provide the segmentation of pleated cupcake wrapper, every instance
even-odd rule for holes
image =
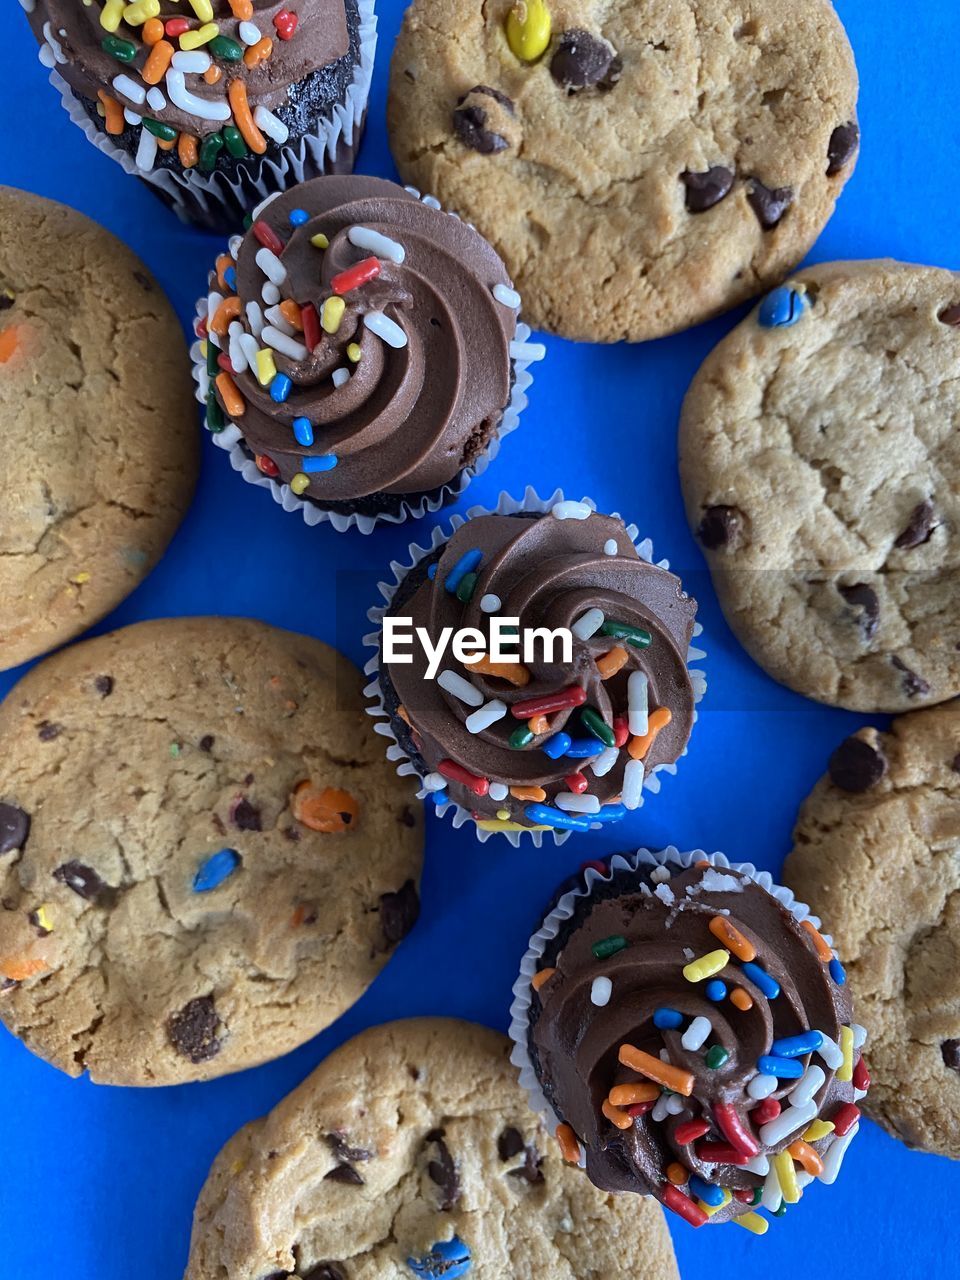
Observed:
[[[561,1121],[543,1092],[528,1050],[530,1011],[533,1001],[532,979],[547,948],[584,900],[592,897],[593,886],[608,882],[614,872],[648,872],[666,866],[673,874],[686,870],[697,862],[706,861],[719,871],[732,870],[748,877],[773,896],[800,922],[808,919],[820,930],[820,920],[784,886],[776,884],[768,872],[757,870],[752,864],[731,862],[721,853],[708,854],[702,851],[682,852],[671,846],[659,852],[642,849],[628,855],[619,854],[610,859],[609,871],[602,873],[594,868],[587,868],[578,886],[563,894],[532,936],[520,967],[520,973],[514,985],[509,1035],[513,1043],[511,1061],[518,1070],[520,1084],[526,1091],[531,1108],[540,1116],[552,1134]],[[828,945],[832,946],[831,936],[822,934]]]
[[[264,157],[257,171],[251,175],[246,169],[231,176],[221,172],[202,173],[195,167],[182,173],[158,166],[146,172],[138,168],[132,155],[96,125],[54,65],[49,81],[60,94],[63,108],[94,146],[121,165],[125,172],[141,178],[159,191],[184,222],[234,219],[238,228],[252,207],[267,196],[329,171],[341,145],[352,146],[359,142],[371,85],[377,41],[376,0],[358,0],[360,59],[343,101],[332,106],[328,117],[319,119],[313,132],[281,146],[279,160]]]
[[[560,489],[544,500],[529,485],[520,500],[502,491],[494,509],[478,506],[470,509],[465,516],[454,514],[447,529],[440,525],[433,529],[430,543],[426,548],[412,542],[408,548],[408,562],[391,562],[392,582],[380,581],[378,588],[385,603],[370,609],[367,616],[377,629],[364,637],[364,643],[374,651],[363,671],[372,679],[363,692],[368,699],[367,712],[377,720],[375,731],[389,740],[386,756],[397,765],[398,774],[418,778],[421,784],[420,799],[431,794],[423,788],[423,777],[396,738],[380,680],[380,637],[383,618],[407,574],[446,542],[470,519],[485,515],[512,515],[522,512],[546,513],[565,498]],[[450,814],[455,829],[472,822],[477,838],[483,843],[493,836],[504,837],[516,848],[524,838],[530,838],[536,848],[541,847],[545,834],[557,845],[564,843],[571,833],[557,830],[489,831],[478,826],[470,810],[451,800],[435,808],[439,816]],[[699,703],[707,689],[705,672],[690,667],[690,663],[702,661],[707,655],[704,651],[691,645],[688,649],[687,662],[695,703]],[[638,527],[631,523],[625,530],[643,560],[669,570],[669,561],[654,561],[651,539],[640,539]],[[643,789],[653,795],[659,792],[663,775],[676,773],[676,763],[665,763],[650,770],[644,779]],[[595,512],[598,508],[592,499],[584,498],[584,502]],[[695,624],[693,637],[698,638],[702,631],[700,624]]]

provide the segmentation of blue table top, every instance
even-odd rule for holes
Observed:
[[[451,1014],[506,1029],[512,981],[532,925],[555,884],[587,858],[638,845],[717,849],[778,873],[799,804],[824,768],[829,751],[863,719],[816,705],[775,685],[745,656],[726,626],[683,514],[676,469],[676,424],[682,396],[700,361],[739,317],[738,313],[684,335],[645,346],[604,348],[549,339],[521,426],[458,508],[494,501],[501,488],[563,488],[635,520],[700,600],[710,686],[687,760],[658,796],[616,829],[573,837],[562,849],[516,850],[429,817],[421,923],[363,999],[329,1031],[286,1058],[254,1071],[202,1085],[147,1091],[100,1088],[58,1074],[0,1029],[0,1280],[49,1275],[81,1280],[177,1280],[185,1264],[193,1203],[217,1149],[239,1126],[273,1106],[337,1045],[364,1028],[400,1015]],[[249,616],[321,637],[361,661],[365,616],[380,571],[416,537],[416,526],[338,535],[328,526],[309,528],[240,480],[207,439],[197,499],[161,565],[97,631],[157,616],[206,613]],[[960,116],[949,108],[960,28],[957,0],[927,0],[906,10],[900,0],[837,0],[861,67],[863,152],[857,172],[812,260],[886,256],[958,268],[954,171]],[[950,1275],[960,1248],[959,1168],[942,1158],[913,1153],[866,1122],[833,1189],[816,1184],[761,1240],[740,1231],[694,1231],[676,1219],[670,1223],[685,1280],[722,1274],[752,1280],[795,1273],[799,1264],[855,1277]],[[165,287],[187,325],[219,241],[180,225],[146,189],[89,146],[58,106],[19,6],[7,0],[0,22],[5,58],[0,103],[7,126],[0,135],[0,180],[69,203],[100,221],[136,249]],[[404,0],[379,0],[380,50],[360,171],[394,177],[384,125],[387,70]],[[0,675],[0,695],[22,673]]]

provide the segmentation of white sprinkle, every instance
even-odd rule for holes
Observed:
[[[869,1036],[866,1030],[861,1024],[851,1023],[850,1027],[854,1037],[853,1044],[854,1049],[861,1049]]]
[[[172,55],[171,66],[182,73],[204,74],[212,64],[212,60],[209,54],[202,50],[179,50]]]
[[[546,354],[546,347],[540,343],[535,343],[512,341],[510,345],[510,355],[511,359],[530,363],[542,360]]]
[[[608,977],[602,976],[594,979],[591,989],[591,1000],[592,1004],[598,1007],[604,1007],[609,1003],[612,993],[612,982]]]
[[[213,290],[208,294],[207,305],[207,314],[208,322],[212,322],[215,317],[218,310],[224,300],[223,296],[217,291]]]
[[[243,243],[243,237],[240,235],[233,235],[228,242],[228,249],[231,256],[236,260],[238,256]]]
[[[480,601],[480,608],[482,612],[490,614],[498,612],[502,606],[500,597],[492,593],[488,593],[483,596]]]
[[[683,947],[682,950],[684,956],[688,963],[696,958],[696,952],[688,947]]]
[[[822,1042],[817,1052],[830,1070],[836,1070],[842,1065],[844,1056],[837,1043],[823,1032],[821,1032]]]
[[[761,1101],[772,1095],[778,1089],[779,1085],[777,1078],[769,1075],[759,1074],[749,1081],[747,1088],[747,1093],[754,1100]]]
[[[251,46],[256,45],[262,37],[262,31],[253,22],[245,20],[240,22],[238,28],[238,33],[241,39],[246,45]]]
[[[793,1133],[807,1126],[817,1115],[817,1103],[812,1100],[800,1106],[791,1106],[784,1109],[776,1119],[762,1126],[759,1130],[759,1137],[764,1146],[772,1148],[776,1147]]]
[[[165,78],[168,96],[174,104],[190,114],[206,120],[226,122],[231,116],[231,108],[226,101],[202,99],[186,90],[183,72],[172,67],[167,72]]]
[[[248,364],[251,369],[256,369],[257,355],[260,348],[257,338],[250,334],[243,332],[238,339]]]
[[[688,1051],[697,1051],[703,1046],[713,1029],[710,1020],[703,1016],[697,1016],[691,1023],[684,1033],[681,1039],[681,1046]]]
[[[551,510],[552,516],[559,520],[573,519],[578,520],[586,520],[593,514],[593,510],[587,503],[567,500],[555,504]]]
[[[493,286],[492,293],[494,298],[505,306],[514,310],[518,310],[521,305],[521,298],[520,294],[511,288],[501,283],[499,283]]]
[[[605,777],[615,765],[619,757],[619,750],[615,747],[607,747],[598,756],[594,757],[590,763],[590,767],[596,777]]]
[[[119,74],[113,78],[112,85],[115,91],[137,105],[142,105],[146,99],[146,90],[142,85],[138,84],[125,74]]]
[[[605,621],[605,613],[598,608],[590,608],[571,627],[572,634],[577,638],[583,641],[588,640],[596,634]]]
[[[654,895],[667,906],[671,906],[676,902],[676,897],[673,891],[667,883],[659,883],[654,890]]]
[[[488,794],[491,800],[495,802],[500,802],[507,799],[509,793],[509,789],[505,784],[497,782],[491,782],[489,786]]]
[[[148,173],[153,168],[158,150],[157,139],[148,129],[142,127],[138,148],[135,159],[137,168]]]
[[[630,733],[634,735],[644,736],[649,732],[648,713],[648,678],[644,672],[638,670],[631,673],[628,680],[628,725]]]
[[[788,1096],[794,1106],[802,1106],[810,1101],[825,1082],[826,1078],[824,1071],[819,1065],[811,1064],[807,1068],[803,1075],[789,1092]]]
[[[796,1180],[798,1189],[802,1191],[814,1181],[814,1176],[803,1170],[796,1171]]]
[[[447,780],[443,775],[438,772],[433,772],[426,775],[423,779],[423,786],[426,791],[431,792],[442,790],[447,784]]]
[[[779,1208],[782,1201],[782,1193],[776,1168],[774,1165],[769,1170],[765,1179],[761,1202],[761,1206],[770,1212],[774,1212]]]
[[[865,1097],[866,1097],[869,1091],[867,1090],[857,1089],[855,1086],[854,1091],[854,1102],[857,1103]]]
[[[556,806],[565,812],[589,814],[594,814],[600,811],[600,802],[598,796],[585,793],[579,794],[572,792],[561,792],[555,799]]]
[[[48,44],[43,42],[38,51],[38,59],[45,68],[52,69],[56,66],[56,58],[53,48]]]
[[[835,1182],[840,1170],[844,1157],[849,1146],[859,1131],[859,1124],[855,1124],[846,1135],[835,1140],[829,1147],[823,1157],[824,1168],[818,1179],[827,1185],[831,1185]]]
[[[307,349],[303,344],[284,334],[271,325],[267,325],[262,329],[261,340],[275,350],[287,356],[294,361],[301,361],[306,359],[309,353]]]
[[[281,296],[280,290],[277,285],[268,280],[263,285],[261,289],[261,296],[263,301],[267,307],[272,307],[279,303]]]
[[[619,549],[616,539],[610,538],[604,544],[603,551],[606,556],[617,556]]]
[[[32,13],[35,8],[35,0],[20,0],[20,3],[25,12]]]
[[[261,130],[265,134],[280,145],[284,144],[289,136],[289,129],[278,117],[261,104],[254,110],[254,121]]]
[[[679,1095],[675,1095],[668,1096],[666,1107],[668,1115],[679,1115],[685,1109],[686,1103],[685,1099]]]
[[[240,339],[243,331],[238,322],[233,322],[229,328],[229,356],[230,362],[235,372],[242,373],[248,368],[249,364]]]
[[[444,669],[437,678],[437,684],[443,689],[461,701],[472,707],[480,707],[484,701],[482,693],[471,683],[458,673],[449,669]]]
[[[156,112],[163,111],[167,106],[167,101],[161,90],[157,86],[153,86],[147,91],[146,98],[147,104]]]
[[[478,734],[505,717],[507,713],[507,706],[502,700],[493,699],[465,719],[465,727],[470,734]]]
[[[251,222],[255,222],[259,219],[266,208],[283,193],[280,191],[275,191],[266,196],[264,199],[257,204],[250,214]]]
[[[407,344],[407,337],[400,325],[388,317],[381,311],[370,311],[364,317],[364,326],[377,336],[389,346],[395,349],[404,348]]]
[[[653,883],[658,884],[667,882],[672,878],[670,870],[664,866],[657,866],[650,874],[650,878]],[[694,953],[691,952],[690,959],[694,959]]]
[[[296,331],[286,318],[278,305],[272,305],[265,312],[265,318],[276,328],[288,336],[294,336]]]
[[[142,125],[142,116],[129,107],[125,107],[123,112],[125,122],[134,127]]]
[[[441,208],[440,202],[434,197],[430,195],[422,196],[422,203],[428,207],[438,210]]]
[[[367,250],[379,258],[387,260],[399,265],[405,261],[405,250],[402,245],[373,229],[361,226],[353,226],[348,230],[347,237],[350,243],[359,248]]]
[[[625,767],[621,797],[624,807],[629,811],[636,810],[640,805],[642,797],[642,789],[645,769],[643,761],[630,759]]]
[[[256,263],[271,282],[278,286],[286,280],[287,272],[280,260],[272,251],[264,246],[259,249],[255,256]]]
[[[652,1118],[655,1123],[660,1123],[666,1118],[669,1113],[667,1109],[667,1096],[661,1093],[651,1114]]]
[[[770,1166],[768,1157],[762,1154],[748,1160],[742,1167],[756,1174],[761,1177],[765,1177],[769,1171]]]
[[[346,368],[338,368],[333,371],[331,376],[334,387],[339,388],[349,382],[351,376],[350,371]]]

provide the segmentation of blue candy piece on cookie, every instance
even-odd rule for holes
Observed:
[[[790,286],[784,286],[774,290],[761,303],[758,314],[758,320],[761,327],[768,328],[791,327],[800,321],[810,305],[805,294]]]
[[[454,1280],[458,1277],[466,1276],[471,1268],[471,1250],[459,1237],[454,1237],[451,1241],[435,1243],[427,1255],[420,1258],[411,1257],[407,1259],[407,1265],[415,1276],[423,1280]]]
[[[238,852],[232,849],[223,849],[213,854],[202,863],[197,871],[193,881],[193,890],[198,893],[209,892],[221,886],[233,873],[242,861]]]

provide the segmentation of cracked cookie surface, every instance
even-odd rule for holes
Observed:
[[[359,998],[416,920],[423,839],[422,809],[383,756],[361,698],[361,676],[346,659],[318,641],[239,618],[186,618],[143,623],[74,646],[33,667],[0,708],[0,1019],[34,1052],[72,1076],[86,1070],[97,1082],[145,1086],[209,1078],[276,1058],[317,1034]]]
[[[858,79],[847,38],[829,0],[547,0],[550,41],[536,61],[523,62],[512,49],[506,30],[514,0],[450,4],[448,0],[416,0],[407,12],[392,60],[388,121],[393,154],[402,177],[474,223],[505,260],[533,325],[564,336],[592,341],[643,340],[682,330],[761,292],[795,267],[819,235],[856,163]]]
[[[680,466],[688,518],[705,551],[725,615],[742,644],[773,678],[814,699],[857,710],[900,712],[944,701],[960,693],[960,312],[960,273],[879,261],[811,266],[736,328],[708,357],[685,399],[680,430]],[[783,327],[764,327],[776,313],[764,308],[788,297],[800,298],[798,318]]]
[[[184,336],[172,308],[141,262],[106,230],[66,206],[9,188],[0,187],[0,422],[4,444],[0,460],[0,484],[5,498],[0,528],[0,669],[15,666],[80,634],[122,601],[156,564],[183,517],[193,493],[199,454],[197,423]]]
[[[831,758],[829,774],[819,782],[800,812],[783,878],[798,896],[831,923],[834,942],[843,957],[860,1022],[867,1028],[872,1085],[861,1105],[868,1114],[908,1145],[960,1159],[960,702],[899,717],[888,734],[866,728],[841,745]]]
[[[580,1169],[563,1164],[557,1143],[530,1110],[509,1061],[510,1044],[503,1036],[482,1027],[447,1019],[417,1019],[368,1030],[338,1050],[268,1116],[241,1129],[219,1154],[198,1201],[186,1280],[411,1280],[414,1275],[463,1275],[460,1269],[413,1270],[406,1261],[427,1258],[435,1244],[454,1240],[477,1280],[535,1276],[547,1280],[674,1280],[678,1273],[662,1211],[654,1201],[606,1194],[595,1189]]]

